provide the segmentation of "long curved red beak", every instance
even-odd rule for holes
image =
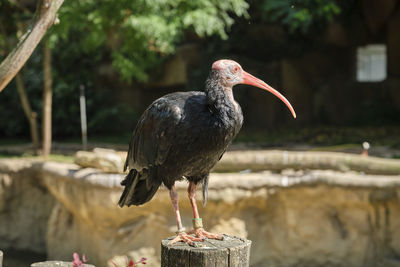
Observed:
[[[243,72],[243,82],[241,83],[251,85],[268,91],[273,94],[277,97],[282,101],[284,102],[291,112],[294,118],[296,118],[296,114],[292,106],[288,100],[276,90],[275,89],[271,87],[263,81],[244,71]]]

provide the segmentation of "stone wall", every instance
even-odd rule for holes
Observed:
[[[284,170],[279,172],[237,173],[212,174],[209,187],[209,200],[206,207],[198,207],[207,229],[252,239],[251,266],[400,266],[400,176],[376,176],[353,172],[343,172],[328,170],[318,170],[302,171]],[[98,267],[107,266],[107,261],[116,255],[132,255],[137,258],[147,257],[149,266],[159,266],[160,240],[173,234],[176,227],[167,189],[161,188],[151,202],[139,207],[119,208],[117,202],[122,190],[119,184],[123,174],[107,174],[92,168],[82,168],[74,164],[17,160],[0,160],[0,249],[17,248],[46,252],[50,260],[70,260],[73,252],[83,253]],[[191,211],[186,191],[186,182],[177,183],[180,196],[181,213],[185,227],[191,226]]]
[[[32,163],[24,161],[6,160],[2,159],[0,163],[0,249],[5,249],[9,248],[21,250],[28,250],[39,253],[46,253],[46,238],[49,215],[55,204],[55,200],[32,169]]]

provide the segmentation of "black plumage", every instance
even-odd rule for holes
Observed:
[[[225,152],[227,148],[239,131],[243,122],[243,116],[240,106],[233,98],[232,87],[237,84],[249,84],[266,90],[277,96],[288,106],[295,118],[295,113],[289,102],[278,92],[262,81],[244,71],[239,64],[231,60],[218,60],[212,65],[212,69],[206,82],[204,92],[193,91],[189,92],[179,92],[166,95],[153,102],[145,111],[138,122],[131,139],[124,169],[130,172],[121,183],[125,187],[119,202],[119,206],[141,205],[151,200],[162,183],[169,189],[172,204],[174,208],[178,229],[178,235],[171,242],[183,241],[190,243],[208,238],[221,239],[221,235],[206,232],[202,227],[202,222],[198,212],[195,196],[196,185],[202,181],[203,197],[203,204],[206,204],[209,173]],[[185,178],[189,181],[188,192],[193,212],[193,222],[194,230],[189,233],[185,233],[181,220],[178,203],[178,195],[175,189],[174,182]],[[194,233],[196,238],[189,234]]]
[[[179,92],[166,95],[153,102],[146,110],[140,119],[132,136],[125,165],[125,170],[129,168],[130,172],[122,183],[126,187],[119,202],[119,206],[128,205],[140,205],[145,203],[153,197],[161,182],[170,190],[174,182],[184,177],[188,180],[197,183],[203,180],[203,199],[205,203],[207,194],[208,175],[212,167],[217,163],[241,128],[243,121],[242,113],[239,105],[231,100],[229,91],[225,90],[219,83],[218,71],[212,70],[206,83],[205,92]]]

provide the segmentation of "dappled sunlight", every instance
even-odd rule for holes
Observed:
[[[278,0],[197,0],[93,0],[15,1],[8,0],[0,2],[0,266],[11,267],[68,265],[75,266],[119,267],[136,266],[242,266],[263,267],[396,266],[400,264],[400,80],[400,7],[396,1]]]

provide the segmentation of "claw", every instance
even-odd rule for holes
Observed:
[[[223,236],[219,234],[216,234],[205,231],[203,228],[198,228],[189,232],[189,234],[193,234],[197,236],[197,237],[202,239],[203,240],[208,239],[206,238],[212,239],[223,240]]]
[[[182,242],[186,243],[191,246],[195,246],[195,242],[202,242],[206,240],[207,239],[212,239],[223,240],[223,235],[211,233],[206,231],[202,228],[196,228],[198,229],[191,230],[189,233],[183,232],[178,233],[176,237],[172,239],[169,243],[171,245],[178,242]]]
[[[194,242],[199,242],[203,241],[203,238],[195,237],[185,232],[181,232],[173,239],[169,242],[169,244],[173,244],[179,242],[184,242],[192,246],[194,246]]]

